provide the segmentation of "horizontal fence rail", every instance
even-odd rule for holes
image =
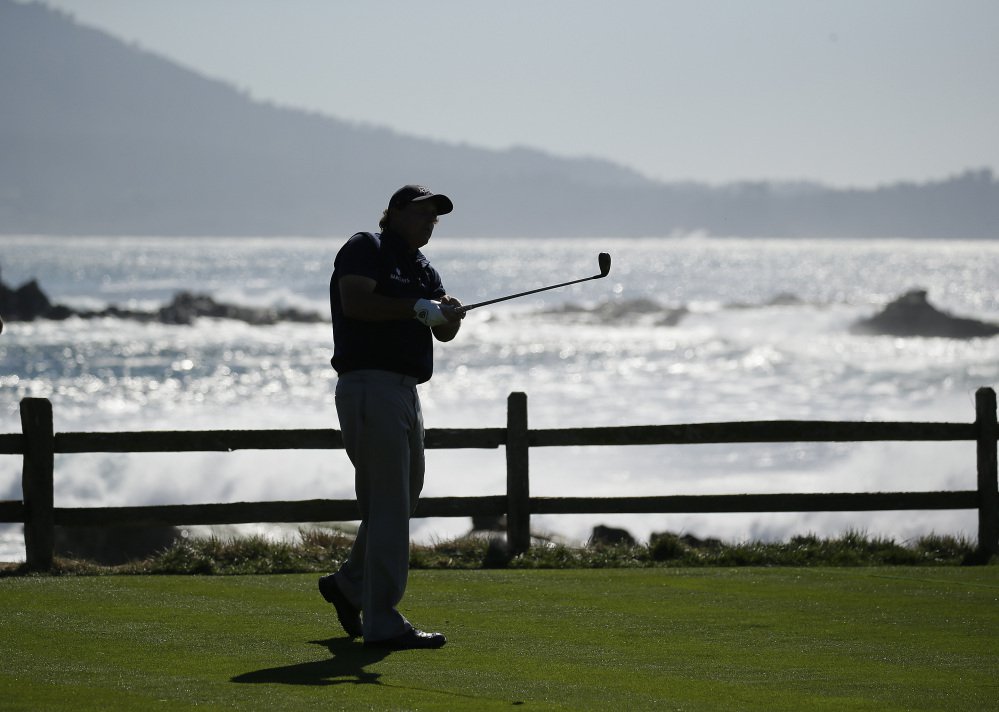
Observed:
[[[54,435],[54,445],[56,453],[214,452],[228,452],[240,450],[299,449],[344,449],[340,431],[325,429],[306,430],[239,430],[217,431],[149,431],[100,433],[96,432],[62,433]],[[443,429],[427,430],[425,447],[440,449],[478,448],[497,448],[504,443],[505,430],[498,428],[476,429]]]
[[[635,445],[748,443],[805,442],[914,441],[951,441],[976,439],[975,424],[920,422],[763,421],[744,421],[694,424],[531,430],[528,443],[532,446]]]
[[[996,451],[999,438],[995,390],[985,387],[976,392],[976,420],[972,423],[917,422],[763,421],[553,429],[528,429],[527,395],[513,392],[509,397],[506,428],[427,429],[427,449],[506,448],[507,493],[487,496],[421,498],[415,517],[507,516],[507,538],[512,551],[523,552],[530,546],[530,515],[534,514],[685,513],[723,513],[977,509],[979,514],[978,549],[987,557],[999,553],[999,494]],[[620,497],[530,497],[529,449],[535,447],[665,445],[801,442],[869,442],[874,441],[976,441],[977,450],[977,488],[957,491],[694,495]],[[56,508],[53,504],[54,455],[88,453],[219,452],[273,449],[343,449],[341,433],[333,429],[97,432],[53,433],[52,404],[46,399],[27,398],[21,401],[22,433],[0,434],[0,455],[22,455],[22,501],[0,501],[0,523],[23,523],[27,566],[44,571],[53,565],[55,526],[173,526],[251,523],[350,521],[360,517],[355,500],[322,500],[110,507]]]

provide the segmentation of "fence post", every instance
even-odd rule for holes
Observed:
[[[42,398],[23,398],[20,403],[20,414],[24,439],[22,486],[24,510],[24,535],[27,567],[34,570],[48,570],[52,567],[54,552],[54,487],[53,482],[54,460],[54,436],[52,406],[49,400]]]
[[[527,395],[522,392],[512,392],[508,398],[508,407],[506,449],[507,479],[507,541],[511,553],[516,554],[526,552],[530,546],[530,505]]]
[[[997,407],[996,392],[991,388],[979,388],[976,393],[977,461],[977,486],[979,498],[979,517],[978,548],[983,560],[987,561],[989,557],[999,554],[999,476],[997,472],[997,418]]]

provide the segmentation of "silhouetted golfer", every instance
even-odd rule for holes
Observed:
[[[355,488],[362,520],[349,556],[336,573],[321,577],[318,587],[324,598],[335,606],[339,621],[349,636],[363,636],[365,644],[397,649],[442,647],[446,642],[444,634],[419,631],[396,609],[406,590],[409,559],[409,523],[424,482],[424,430],[417,384],[430,380],[433,369],[433,340],[450,341],[457,335],[463,315],[455,309],[461,302],[446,294],[439,275],[420,251],[429,241],[439,216],[453,211],[452,200],[419,185],[406,185],[393,194],[379,224],[382,232],[353,234],[336,256],[330,287],[334,341],[333,365],[337,372],[336,407],[347,454],[355,469]]]

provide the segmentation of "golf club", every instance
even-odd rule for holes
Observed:
[[[544,287],[468,305],[464,305],[457,310],[463,313],[475,308],[524,296],[558,288],[590,280],[600,279],[606,277],[609,273],[611,265],[611,257],[609,253],[599,253],[598,258],[598,262],[600,273],[593,276]]]

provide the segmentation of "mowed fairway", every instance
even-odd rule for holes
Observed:
[[[450,644],[438,651],[377,652],[344,638],[330,609],[317,594],[314,575],[210,577],[174,576],[0,578],[0,710],[179,709],[314,710],[353,709],[486,710],[490,709],[697,710],[996,710],[999,689],[999,566],[970,568],[672,569],[412,571],[405,611],[415,624],[447,633]]]

